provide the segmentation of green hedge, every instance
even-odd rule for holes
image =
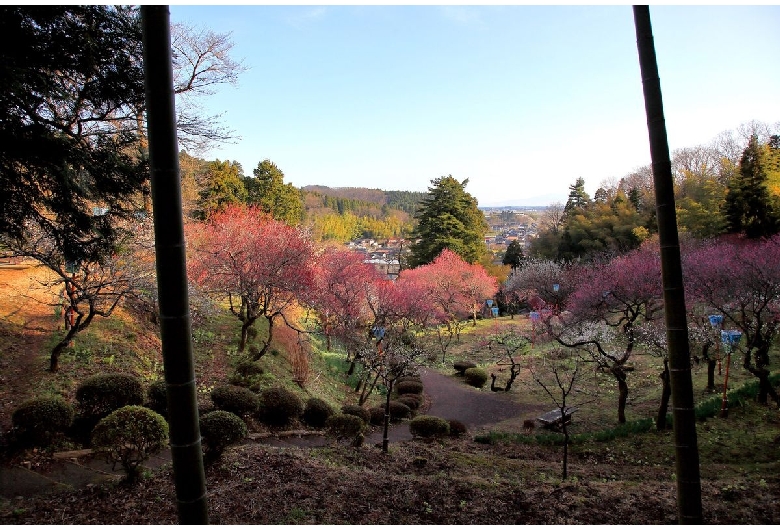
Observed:
[[[450,432],[450,425],[448,421],[439,417],[427,415],[421,415],[411,420],[409,427],[410,433],[415,437],[431,438],[447,436]]]
[[[465,382],[471,386],[478,388],[482,388],[485,384],[487,382],[488,376],[485,370],[481,368],[475,367],[466,369],[464,373],[464,378]]]
[[[99,452],[105,455],[108,461],[113,464],[120,463],[125,470],[130,481],[135,480],[139,473],[139,466],[152,455],[164,447],[168,439],[168,424],[162,416],[147,408],[139,406],[132,405],[120,408],[99,421],[92,433],[92,445]]]
[[[326,402],[319,398],[313,397],[308,399],[305,405],[302,417],[305,424],[314,428],[320,428],[324,427],[327,420],[330,417],[335,413],[334,409]]]
[[[203,438],[207,455],[211,458],[216,458],[221,455],[228,446],[235,444],[244,439],[248,435],[248,430],[244,421],[238,416],[230,412],[222,410],[218,410],[203,415],[200,419],[200,431]]]
[[[260,403],[258,410],[258,417],[262,422],[272,426],[285,426],[293,420],[297,420],[302,414],[304,409],[304,405],[301,399],[293,392],[280,387],[263,390],[259,395]]]
[[[143,388],[139,378],[129,374],[109,373],[95,375],[86,379],[77,387],[76,396],[80,413],[87,417],[103,417],[120,408],[130,405],[142,405],[144,398]]]
[[[226,411],[241,416],[245,416],[253,414],[257,412],[260,406],[260,399],[257,394],[246,388],[234,385],[223,385],[214,388],[210,394],[212,402],[217,409]]]
[[[18,440],[24,444],[43,446],[48,445],[56,434],[65,432],[74,420],[74,408],[61,397],[40,397],[23,402],[12,414],[12,424]]]

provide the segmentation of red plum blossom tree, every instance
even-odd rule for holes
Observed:
[[[206,290],[227,300],[231,312],[242,322],[239,351],[243,351],[246,346],[249,328],[260,318],[265,318],[268,324],[268,335],[255,357],[263,357],[272,343],[275,320],[280,317],[287,325],[291,325],[285,313],[306,298],[315,285],[314,250],[312,243],[301,230],[274,219],[252,207],[230,206],[220,212],[214,213],[207,222],[190,227],[188,238],[193,248],[192,257],[188,262],[189,276]]]

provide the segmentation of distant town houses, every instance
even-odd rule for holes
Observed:
[[[361,239],[348,242],[347,247],[357,252],[364,254],[364,263],[371,263],[382,274],[386,275],[390,279],[396,279],[400,271],[400,256],[401,252],[406,252],[408,248],[408,241],[403,239],[390,239],[384,242],[380,243],[373,239]]]
[[[497,255],[501,255],[512,241],[519,241],[526,248],[530,245],[530,241],[537,235],[538,228],[534,218],[527,214],[536,210],[525,209],[523,210],[505,210],[498,212],[485,211],[490,232],[484,239],[486,247]],[[411,241],[403,238],[393,238],[381,241],[369,238],[364,238],[351,241],[346,244],[348,248],[364,255],[364,262],[374,265],[379,271],[390,279],[396,279],[400,271],[401,255],[408,252]]]

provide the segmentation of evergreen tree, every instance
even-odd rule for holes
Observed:
[[[409,265],[413,267],[430,263],[446,248],[454,252],[471,264],[476,263],[485,251],[484,239],[488,226],[483,213],[479,210],[476,198],[464,191],[469,179],[460,182],[450,175],[432,180],[428,197],[422,201],[416,217],[419,223],[414,235],[417,240],[411,247]]]
[[[501,264],[510,266],[514,272],[521,264],[525,258],[522,246],[517,240],[513,240],[508,246]]]
[[[148,169],[141,153],[137,128],[138,108],[143,106],[144,96],[140,27],[135,10],[125,7],[93,6],[2,6],[0,10],[0,31],[8,44],[0,49],[0,190],[0,232],[21,244],[39,231],[54,241],[66,260],[95,259],[110,251],[120,236],[116,227],[118,218],[130,216],[139,207],[131,202],[141,191]],[[102,207],[103,215],[93,215],[93,207]]]
[[[247,199],[248,204],[256,206],[276,219],[292,226],[298,225],[302,221],[304,208],[301,192],[291,184],[284,184],[284,173],[270,160],[264,159],[253,171],[254,177],[246,177],[244,181],[248,194]]]
[[[752,135],[740,161],[739,174],[734,177],[730,183],[725,202],[725,214],[729,227],[730,233],[743,233],[749,238],[757,238],[768,237],[777,233],[780,229],[780,210],[777,199],[773,199],[767,188],[767,175],[765,157],[756,135]]]
[[[574,184],[569,186],[570,192],[564,210],[564,212],[568,214],[572,209],[581,209],[586,207],[590,201],[590,196],[584,191],[584,179],[580,176]]]
[[[244,203],[247,197],[247,192],[243,180],[243,172],[240,163],[216,160],[208,163],[207,183],[200,193],[200,203],[197,217],[204,219],[208,217],[214,212],[222,210],[229,205],[236,205]]]

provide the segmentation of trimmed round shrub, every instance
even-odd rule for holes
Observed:
[[[265,372],[261,365],[256,361],[249,357],[242,357],[236,364],[228,379],[228,383],[233,385],[245,387],[257,392],[261,387],[261,377]]]
[[[76,398],[81,415],[88,417],[104,417],[116,410],[129,405],[142,405],[144,398],[143,388],[140,380],[133,375],[116,373],[106,373],[92,376],[83,381],[76,390]]]
[[[406,394],[399,397],[396,401],[405,405],[409,407],[411,411],[415,411],[419,408],[422,403],[421,395],[417,394]]]
[[[467,426],[463,422],[453,419],[448,420],[449,424],[449,434],[452,436],[459,436],[464,434],[468,432]]]
[[[341,414],[353,415],[359,417],[365,423],[369,423],[371,418],[369,411],[365,408],[361,406],[357,405],[344,405],[341,409]]]
[[[151,383],[147,389],[147,407],[164,416],[167,416],[167,389],[165,380],[161,379]]]
[[[427,415],[421,415],[411,420],[409,425],[410,433],[416,437],[429,438],[447,436],[450,432],[450,425],[448,421],[439,417]]]
[[[168,424],[162,416],[147,408],[139,406],[132,405],[120,408],[99,421],[92,433],[92,444],[94,448],[105,456],[108,462],[114,465],[120,464],[126,472],[128,480],[132,482],[138,477],[140,465],[147,460],[150,456],[163,448],[168,438]]]
[[[211,399],[217,409],[226,411],[240,416],[244,416],[256,413],[260,405],[260,399],[258,395],[246,388],[233,385],[223,385],[213,389],[211,393]]]
[[[48,445],[52,440],[55,434],[65,432],[74,420],[74,408],[60,397],[40,397],[23,402],[12,414],[12,423],[19,441],[25,444],[38,445]]]
[[[470,385],[477,388],[482,388],[485,384],[488,378],[488,376],[485,370],[481,368],[476,367],[474,368],[469,368],[465,370],[464,375],[465,382]]]
[[[423,383],[419,375],[405,375],[400,377],[396,380],[396,384],[402,383],[403,382],[410,381],[419,383]]]
[[[423,390],[423,383],[409,380],[406,380],[396,384],[395,390],[399,395],[410,394],[422,394]]]
[[[394,422],[409,418],[411,415],[411,409],[406,405],[400,402],[392,399],[389,403],[390,420]]]
[[[260,364],[252,359],[247,357],[242,357],[236,364],[234,368],[235,373],[243,377],[249,377],[263,374],[264,370]]]
[[[335,413],[334,409],[326,402],[319,398],[313,397],[308,399],[305,405],[302,418],[305,424],[314,428],[320,428],[324,427],[327,420],[330,417]]]
[[[358,416],[350,414],[335,414],[326,420],[326,429],[329,435],[339,440],[348,439],[354,439],[362,435],[366,425],[364,421]]]
[[[368,410],[369,414],[369,420],[370,424],[375,425],[383,425],[385,416],[385,411],[384,407],[373,407]]]
[[[279,387],[264,390],[259,394],[260,404],[258,411],[258,417],[264,423],[274,426],[282,426],[288,424],[291,420],[298,419],[303,412],[304,408],[302,400],[294,393],[286,389]]]
[[[457,361],[453,363],[453,367],[460,375],[464,375],[465,371],[470,368],[476,368],[477,366],[475,362],[469,361]]]
[[[206,455],[212,458],[216,458],[220,456],[228,446],[235,444],[244,439],[248,435],[248,430],[246,424],[240,417],[230,412],[222,410],[218,410],[206,414],[199,419],[200,431],[205,443]]]

